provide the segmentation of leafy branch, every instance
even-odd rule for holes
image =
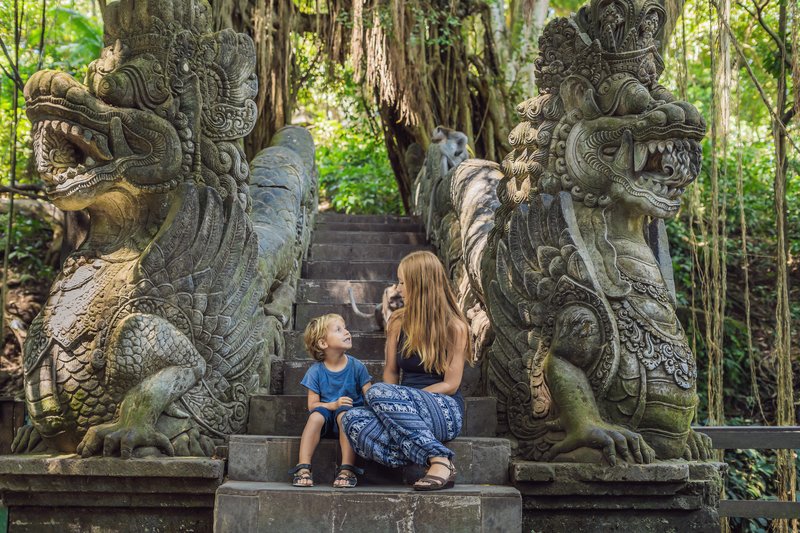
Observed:
[[[777,115],[780,110],[776,111],[765,92],[761,84],[753,71],[747,56],[745,55],[739,42],[727,21],[720,20],[729,35],[736,51],[742,60],[742,63],[746,69],[762,100],[774,120],[785,136],[787,140],[798,154],[800,154],[800,147],[790,135],[786,126],[786,122],[781,119],[784,117]],[[793,117],[795,111],[794,107],[789,111],[792,113],[787,113],[789,120]],[[714,7],[718,9],[717,0],[710,0]]]

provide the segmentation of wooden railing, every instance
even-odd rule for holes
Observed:
[[[704,433],[710,437],[714,448],[723,450],[732,449],[767,449],[771,450],[788,449],[800,449],[800,427],[795,426],[787,427],[759,426],[718,426],[714,427],[696,427],[696,431]],[[721,500],[719,510],[720,516],[743,518],[789,519],[800,519],[800,502],[784,502],[761,500]]]

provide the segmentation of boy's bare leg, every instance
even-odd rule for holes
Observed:
[[[341,451],[342,459],[340,464],[344,464],[355,465],[356,455],[346,436],[342,422],[341,422],[344,412],[341,412],[337,418],[337,422],[339,431],[339,443]],[[342,480],[336,479],[334,482],[334,487],[339,487],[344,486],[347,484],[346,480]]]
[[[347,464],[354,465],[356,459],[356,455],[346,436],[342,422],[342,418],[345,412],[341,412],[337,418],[337,422],[339,430],[339,441],[342,457],[341,464]]]
[[[310,464],[315,450],[319,443],[321,436],[321,432],[325,423],[325,418],[318,412],[312,412],[309,416],[301,437],[300,447],[298,464]],[[298,481],[300,485],[310,485],[314,482],[311,479]],[[302,474],[304,470],[300,470],[297,474]]]

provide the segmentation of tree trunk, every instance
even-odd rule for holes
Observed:
[[[295,95],[291,89],[290,81],[294,73],[293,54],[291,36],[296,24],[297,12],[294,3],[281,0],[271,0],[258,2],[254,0],[211,0],[215,29],[231,28],[249,35],[253,38],[256,50],[256,73],[259,83],[256,101],[258,108],[258,117],[254,129],[244,140],[246,156],[251,159],[262,149],[268,146],[275,132],[290,122],[295,103]]]
[[[724,424],[723,379],[723,354],[726,299],[726,269],[725,234],[726,214],[725,195],[727,176],[727,140],[729,132],[731,64],[730,59],[730,40],[725,28],[730,18],[730,0],[718,0],[716,41],[712,53],[712,66],[714,73],[712,100],[713,114],[711,128],[711,171],[710,250],[706,250],[705,295],[710,318],[706,324],[706,343],[709,360],[708,381],[708,404],[709,420],[711,424],[720,425]]]
[[[508,55],[507,82],[513,89],[511,94],[518,94],[524,99],[534,96],[536,91],[534,65],[534,61],[538,53],[538,39],[543,29],[549,8],[549,0],[515,0],[511,2],[510,23],[510,29],[507,33],[507,41],[503,43],[497,43],[499,50],[508,49],[512,52]],[[505,60],[503,55],[500,60]]]
[[[779,22],[778,37],[783,44],[780,51],[780,64],[777,85],[776,113],[772,121],[772,134],[774,139],[776,164],[774,185],[777,243],[776,322],[775,339],[778,372],[777,381],[777,424],[784,426],[796,426],[793,385],[791,346],[791,313],[789,300],[788,253],[788,244],[786,238],[787,216],[786,192],[787,176],[787,141],[785,131],[779,121],[785,114],[787,102],[786,42],[787,30],[787,11],[786,0],[782,0],[779,5]],[[776,467],[778,481],[779,499],[783,501],[796,501],[796,475],[794,450],[778,450]],[[775,530],[784,533],[797,530],[797,520],[776,520],[773,526]]]
[[[380,112],[383,129],[384,139],[390,163],[393,169],[405,212],[410,213],[411,190],[415,177],[405,155],[411,145],[417,143],[417,136],[411,128],[402,124],[395,109],[390,106],[381,106]]]
[[[660,48],[661,55],[664,56],[670,42],[671,38],[684,9],[685,0],[665,0],[664,5],[666,12],[666,20],[664,24]]]

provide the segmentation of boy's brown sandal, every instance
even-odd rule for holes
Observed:
[[[288,471],[289,474],[293,474],[292,485],[296,487],[312,487],[314,486],[312,475],[311,464],[302,463],[297,465]],[[310,480],[310,483],[301,483]]]
[[[353,465],[347,464],[343,464],[338,467],[336,472],[337,476],[334,481],[334,488],[352,488],[356,487],[358,482],[357,475],[364,475],[364,470]],[[340,482],[338,485],[335,483]]]
[[[437,476],[427,474],[416,482],[413,486],[413,489],[417,491],[429,491],[440,490],[454,487],[456,474],[455,466],[450,462],[446,463],[441,461],[432,461],[430,465],[438,464],[447,467],[450,472],[449,476],[447,479]]]

